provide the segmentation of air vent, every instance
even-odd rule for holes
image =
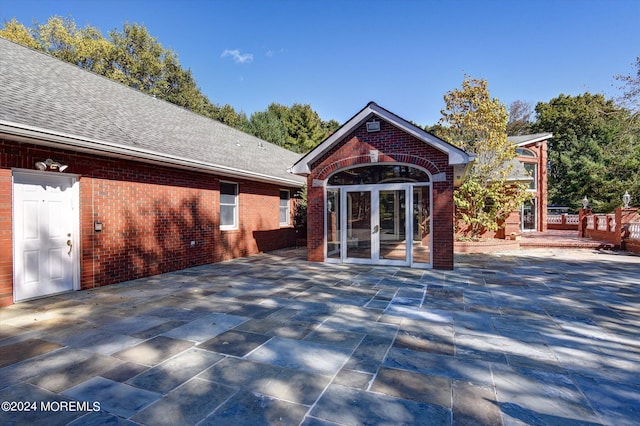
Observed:
[[[376,132],[380,131],[380,122],[374,120],[366,123],[367,132]]]

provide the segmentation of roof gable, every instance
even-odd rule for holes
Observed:
[[[448,156],[449,165],[465,165],[473,161],[474,156],[440,139],[374,103],[370,102],[367,106],[350,119],[335,132],[315,148],[298,160],[291,169],[291,173],[306,175],[310,173],[310,166],[323,155],[339,143],[354,130],[368,120],[374,117],[386,121],[396,127],[440,151],[446,153]]]
[[[183,108],[153,97],[45,54],[0,38],[0,124],[0,135],[12,139],[29,141],[33,143],[127,158],[231,176],[296,186],[302,186],[304,180],[287,172],[288,167],[299,159],[300,155]]]

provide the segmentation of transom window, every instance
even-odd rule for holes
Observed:
[[[530,157],[536,157],[536,154],[532,151],[526,148],[517,148],[516,151],[519,156]]]
[[[238,183],[220,182],[220,229],[222,230],[237,229],[238,227]]]
[[[350,185],[358,185],[388,183],[419,182],[429,182],[429,176],[425,171],[406,165],[393,165],[378,164],[374,165],[368,165],[339,171],[330,177],[327,184],[333,186]]]

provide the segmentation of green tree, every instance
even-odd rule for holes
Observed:
[[[445,109],[441,111],[442,117],[437,125],[432,128],[442,138],[464,150],[477,155],[470,174],[464,184],[453,193],[456,206],[456,222],[467,225],[461,230],[468,237],[477,238],[485,230],[498,230],[509,214],[514,211],[530,196],[525,190],[525,184],[515,184],[507,180],[513,166],[511,162],[516,156],[515,146],[507,140],[507,116],[506,107],[496,98],[491,98],[486,80],[475,79],[465,76],[461,89],[455,89],[444,95]]]
[[[339,127],[339,123],[335,120],[323,121],[310,105],[295,103],[290,107],[275,103],[271,103],[265,111],[255,113],[251,115],[246,131],[256,136],[293,151],[301,153],[307,152],[313,148]]]
[[[551,203],[578,208],[586,195],[591,201],[591,207],[597,211],[608,212],[621,205],[621,197],[625,190],[640,195],[640,133],[637,125],[630,127],[631,112],[615,104],[614,100],[608,99],[600,94],[585,93],[576,97],[562,94],[546,103],[538,103],[536,107],[537,119],[533,127],[534,131],[551,131],[554,136],[549,142],[548,160],[549,198]]]

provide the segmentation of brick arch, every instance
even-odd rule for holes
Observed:
[[[317,172],[313,172],[316,180],[325,180],[336,171],[355,166],[367,164],[371,165],[389,163],[401,163],[416,166],[424,169],[432,176],[441,172],[437,165],[426,158],[414,155],[402,153],[380,153],[377,161],[372,163],[370,155],[362,155],[344,158],[335,161],[325,166]]]

